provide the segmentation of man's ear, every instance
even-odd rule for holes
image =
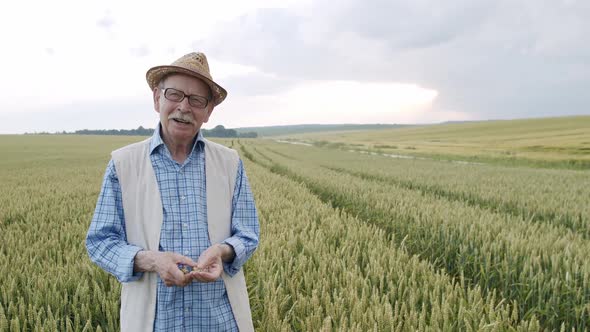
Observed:
[[[160,91],[161,91],[159,87],[155,87],[153,90],[153,95],[154,109],[157,113],[161,112],[159,111],[160,107]]]

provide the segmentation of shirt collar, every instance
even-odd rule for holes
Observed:
[[[161,123],[158,124],[151,138],[150,143],[150,155],[154,153],[157,148],[162,145],[165,145],[163,140],[161,137]],[[198,131],[197,137],[194,143],[189,156],[193,153],[196,148],[198,151],[202,151],[205,143],[205,140],[202,134],[201,130]]]

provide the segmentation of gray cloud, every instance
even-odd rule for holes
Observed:
[[[496,1],[484,0],[476,2],[472,1],[404,1],[374,0],[370,2],[349,1],[343,6],[338,7],[339,14],[334,19],[329,32],[333,34],[343,30],[358,33],[361,37],[383,41],[393,50],[431,47],[449,42],[482,24],[496,5]],[[331,3],[325,2],[320,4],[320,12],[330,11]]]
[[[583,92],[590,84],[590,44],[584,42],[590,30],[590,2],[576,1],[529,0],[433,1],[345,0],[334,6],[333,2],[326,0],[317,2],[305,11],[295,11],[284,9],[263,9],[222,26],[217,34],[199,43],[213,56],[223,60],[254,66],[289,81],[312,79],[348,79],[362,81],[383,81],[415,83],[440,91],[436,108],[474,113],[480,118],[502,118],[589,113],[590,94]],[[241,83],[236,82],[236,89],[245,87]]]

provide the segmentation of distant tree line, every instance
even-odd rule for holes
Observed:
[[[226,129],[223,125],[219,125],[210,130],[202,129],[204,136],[209,137],[213,137],[236,138],[255,138],[259,135],[255,132],[249,132],[239,133],[234,129]]]
[[[53,134],[68,135],[112,135],[135,136],[150,136],[154,134],[154,129],[146,128],[140,126],[136,129],[132,129],[128,130],[124,129],[118,130],[114,129],[104,130],[106,129],[98,130],[88,130],[90,129],[77,130],[74,132],[57,132]],[[200,129],[205,137],[235,138],[258,138],[258,133],[253,131],[249,132],[240,133],[233,129],[226,129],[223,125],[219,125],[210,130]],[[52,133],[42,132],[34,134],[50,134]],[[24,134],[30,134],[29,132]]]
[[[78,130],[70,134],[79,135],[112,135],[135,136],[150,136],[154,133],[154,129],[146,128],[140,126],[136,129],[132,129],[128,130],[124,129],[118,130],[114,129],[104,130],[105,129],[99,130],[87,130],[89,129]]]

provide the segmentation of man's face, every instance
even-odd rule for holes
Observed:
[[[155,88],[153,92],[154,100],[154,108],[160,115],[160,119],[163,138],[167,141],[174,144],[190,144],[195,136],[199,131],[202,124],[207,122],[213,110],[213,103],[211,100],[205,108],[201,108],[195,107],[189,104],[188,95],[195,95],[210,98],[210,91],[208,86],[202,81],[193,77],[179,74],[169,76]],[[182,101],[177,102],[167,99],[164,94],[164,90],[168,88],[172,88],[183,92],[186,96]]]

